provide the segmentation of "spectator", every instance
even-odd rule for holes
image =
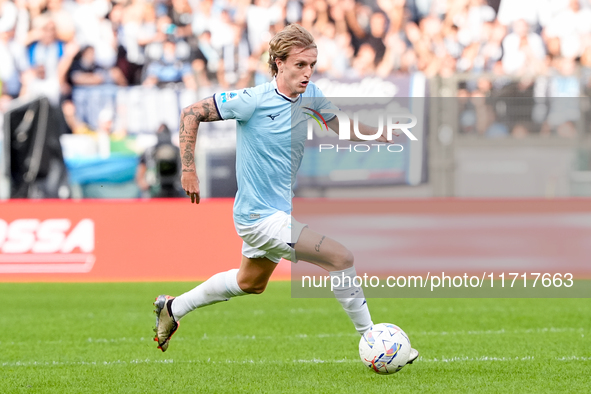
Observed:
[[[367,43],[361,45],[359,49],[358,54],[354,60],[352,65],[353,67],[354,75],[361,78],[368,76],[374,76],[376,68],[375,63],[375,59],[376,55],[375,51],[371,45]]]
[[[290,24],[292,23],[296,23],[301,20],[302,16],[302,2],[298,0],[287,0],[286,7],[286,22]]]
[[[146,78],[143,83],[145,86],[164,85],[172,83],[184,83],[185,87],[192,90],[196,89],[195,81],[192,72],[191,67],[187,61],[182,60],[177,57],[177,44],[174,38],[168,38],[164,43],[162,56],[156,61],[152,62],[148,65]]]
[[[501,0],[501,1],[498,13],[498,19],[500,23],[507,27],[512,25],[517,21],[522,20],[529,26],[535,26],[539,24],[544,24],[544,19],[550,10],[549,5],[553,0],[520,0],[516,1],[512,0]]]
[[[211,44],[216,51],[220,52],[224,46],[232,44],[234,35],[233,34],[232,27],[233,25],[228,12],[225,10],[221,12],[217,21],[215,24],[211,24],[211,29],[209,30],[211,34]]]
[[[180,39],[176,38],[177,28],[172,22],[169,16],[164,15],[157,18],[156,23],[156,30],[150,37],[148,31],[144,42],[147,43],[145,50],[146,59],[148,62],[159,60],[163,55],[165,40],[172,40],[176,42],[175,56],[176,56],[180,59],[185,60],[190,57],[191,49],[187,41],[181,38]]]
[[[122,69],[127,79],[130,84],[137,84],[141,82],[141,70],[146,62],[145,47],[153,41],[157,33],[156,22],[156,13],[153,4],[147,4],[140,0],[136,0],[125,6],[118,4],[113,7],[109,16],[112,22],[113,27],[118,26],[118,35],[120,47],[124,49],[127,66]]]
[[[431,11],[434,0],[407,0],[406,3],[406,8],[410,15],[410,19],[416,22],[429,15]],[[385,4],[385,1],[381,2]]]
[[[484,67],[484,71],[492,71],[494,67],[501,59],[503,54],[502,43],[506,33],[506,28],[498,22],[491,23],[485,23],[487,40],[483,41],[480,50]]]
[[[168,12],[168,16],[170,17],[172,22],[176,27],[176,37],[181,38],[187,38],[191,35],[192,31],[191,25],[193,20],[193,12],[189,4],[188,0],[171,0],[171,6]]]
[[[335,57],[331,59],[332,61],[332,72],[334,72],[336,76],[342,76],[346,74],[347,70],[351,67],[351,63],[354,55],[354,51],[351,45],[351,36],[347,31],[340,33],[336,33],[335,40],[337,48],[337,53]]]
[[[313,23],[313,27],[312,31],[319,33],[323,31],[330,22],[330,19],[328,9],[329,7],[328,2],[322,1],[314,1],[313,5],[315,9],[315,20]]]
[[[13,3],[8,0],[0,0],[0,32],[4,32],[11,31],[16,27],[18,12],[18,10],[14,3]]]
[[[40,25],[41,35],[39,40],[32,43],[27,49],[27,56],[30,67],[23,75],[23,86],[20,95],[33,96],[46,95],[53,104],[58,104],[60,95],[60,83],[65,75],[69,61],[64,55],[66,51],[66,47],[65,43],[57,39],[55,22],[49,16],[41,15],[35,21]]]
[[[386,47],[384,43],[384,39],[386,34],[388,21],[384,13],[380,12],[375,12],[377,13],[373,13],[370,19],[370,32],[365,40],[373,49],[375,53],[375,58],[374,63],[376,66],[380,63],[384,56],[386,49]]]
[[[463,46],[467,46],[475,42],[480,42],[486,40],[487,36],[483,34],[486,23],[492,22],[495,18],[495,12],[493,8],[487,5],[484,0],[470,0],[460,12],[454,16],[454,24],[459,27],[458,37]]]
[[[301,20],[300,22],[303,27],[309,31],[314,31],[314,22],[317,18],[316,9],[309,3],[303,7]]]
[[[502,61],[504,70],[507,74],[522,75],[526,73],[534,74],[541,72],[541,67],[545,54],[545,50],[543,42],[540,36],[534,32],[530,32],[530,28],[524,18],[514,22],[513,28],[513,32],[506,36],[502,44],[504,53]]]
[[[263,43],[268,43],[269,39],[269,28],[278,20],[281,13],[280,9],[276,5],[272,5],[270,0],[254,0],[253,4],[248,7],[246,17],[248,37],[250,46],[256,53]]]
[[[330,74],[333,67],[333,59],[338,56],[338,49],[335,37],[335,25],[329,22],[322,31],[316,41],[318,48],[318,58],[315,72],[321,75],[328,73]]]
[[[76,29],[75,23],[71,12],[68,11],[63,5],[63,0],[47,0],[47,11],[48,13],[56,23],[56,35],[59,40],[65,42],[70,42],[74,37]]]
[[[30,2],[29,0],[15,0],[15,4],[17,8],[17,16],[14,35],[14,39],[20,44],[26,45],[27,39],[29,33],[29,29],[31,24],[31,18],[28,6],[29,6]]]
[[[199,37],[199,42],[198,47],[193,56],[192,66],[199,79],[201,85],[208,85],[211,80],[216,80],[218,71],[219,71],[220,55],[218,51],[211,45],[211,33],[206,30]]]
[[[81,49],[73,60],[68,72],[68,81],[73,87],[80,86],[92,86],[113,83],[122,86],[127,85],[127,81],[119,68],[113,67],[107,70],[97,64],[95,57],[95,51],[93,47],[88,46]]]
[[[549,40],[558,37],[560,50],[560,55],[566,57],[579,57],[583,51],[583,38],[591,32],[591,8],[580,9],[579,0],[568,0],[568,7],[551,17],[544,31],[545,37]]]
[[[457,59],[461,56],[463,49],[463,45],[459,43],[458,32],[458,28],[454,25],[449,28],[447,32],[444,36],[444,42],[445,48],[447,53],[455,59]]]
[[[222,71],[218,75],[218,81],[220,85],[225,88],[230,87],[241,88],[249,86],[251,70],[249,64],[249,60],[250,54],[248,42],[242,33],[242,28],[237,25],[231,26],[232,36],[232,42],[224,45],[221,52],[222,54],[218,68]]]
[[[353,0],[343,0],[342,5],[345,12],[345,18],[347,25],[347,27],[351,35],[351,43],[355,51],[355,55],[356,57],[360,48],[366,39],[370,29],[370,18],[373,13],[370,7],[360,3],[357,3]]]
[[[379,76],[385,77],[390,74],[395,70],[399,70],[403,69],[402,60],[404,53],[408,50],[405,41],[401,38],[401,34],[398,32],[392,31],[385,37],[385,48],[386,48],[383,61],[380,64],[377,71]]]
[[[553,129],[558,136],[565,138],[575,138],[577,134],[576,123],[581,118],[580,103],[579,98],[581,91],[581,84],[576,74],[577,70],[576,63],[574,58],[560,58],[555,59],[551,73],[548,89],[549,107],[549,112],[547,118],[547,124],[544,125],[544,132],[549,132]]]
[[[0,96],[6,95],[12,98],[18,97],[21,89],[21,73],[28,68],[28,63],[25,52],[24,47],[14,40],[14,28],[6,31],[0,31],[0,60],[0,81],[2,88],[0,92]]]
[[[212,24],[217,23],[212,14],[213,0],[201,0],[198,5],[197,11],[193,14],[192,29],[193,34],[198,37],[205,31],[210,31]]]
[[[115,37],[112,25],[110,21],[106,16],[110,10],[111,4],[105,0],[76,0],[76,4],[73,14],[76,26],[76,42],[81,46],[92,46],[95,48],[97,61],[102,67],[109,68],[115,64],[117,55],[117,38]]]

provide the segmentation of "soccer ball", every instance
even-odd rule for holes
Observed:
[[[405,366],[409,358],[411,347],[410,341],[408,337],[401,328],[395,325],[387,323],[375,324],[362,336],[359,346],[359,352],[362,362],[368,367],[379,374],[392,374],[397,372]]]

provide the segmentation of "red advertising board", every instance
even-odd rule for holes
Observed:
[[[0,282],[35,281],[194,281],[203,280],[218,272],[240,267],[242,241],[235,232],[232,217],[232,199],[208,199],[197,205],[191,204],[188,199],[163,199],[159,200],[92,200],[70,201],[44,200],[11,200],[0,203]],[[480,264],[489,268],[508,261],[511,269],[569,268],[584,278],[591,277],[589,266],[591,227],[591,199],[536,200],[483,200],[443,199],[409,200],[337,200],[311,199],[294,201],[294,216],[314,229],[343,242],[354,252],[358,267],[368,261],[375,269],[384,260],[389,268],[394,257],[403,267],[442,268],[451,269],[448,263],[452,261],[457,269],[468,270]],[[290,280],[291,268],[290,262],[282,261],[274,272],[273,279]],[[367,248],[369,238],[380,241],[378,246]],[[384,220],[396,225],[385,228]]]
[[[203,280],[218,272],[240,267],[242,241],[235,232],[232,217],[232,199],[214,199],[205,201],[198,205],[191,204],[188,199],[163,200],[92,200],[70,201],[44,200],[11,200],[0,203],[0,282],[35,281],[184,281]],[[289,263],[281,262],[273,278],[286,280],[289,276]]]

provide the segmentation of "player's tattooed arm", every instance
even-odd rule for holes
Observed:
[[[199,181],[196,173],[195,160],[194,156],[199,124],[205,122],[220,120],[214,101],[213,97],[209,97],[187,107],[182,110],[180,122],[179,137],[179,142],[181,154],[182,169],[181,184],[187,195],[191,196],[191,202],[199,204],[200,199],[200,194]]]
[[[195,147],[198,131],[199,124],[202,122],[207,122],[221,120],[215,106],[214,97],[208,97],[183,109],[181,114],[179,136],[179,141],[182,158],[182,172],[195,172],[195,162],[194,157]]]

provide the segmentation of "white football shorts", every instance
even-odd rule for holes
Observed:
[[[298,240],[302,231],[308,225],[297,222],[290,214],[280,211],[252,225],[243,225],[235,222],[235,227],[238,234],[243,240],[242,253],[246,258],[258,258],[265,257],[274,262],[277,263],[283,258],[297,263],[294,247]]]

